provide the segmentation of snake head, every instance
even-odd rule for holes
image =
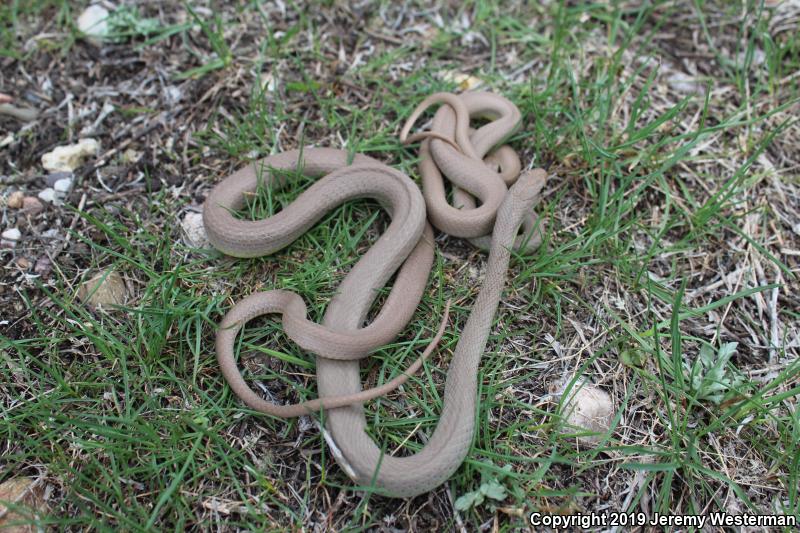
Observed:
[[[537,199],[546,181],[547,174],[545,170],[541,168],[536,168],[522,173],[509,191],[513,195],[523,202],[531,202]]]

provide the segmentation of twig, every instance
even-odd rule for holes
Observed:
[[[38,110],[31,108],[22,108],[16,107],[8,103],[0,103],[0,114],[4,114],[12,117],[24,122],[30,122],[36,119],[38,115]]]
[[[777,309],[778,305],[778,298],[780,287],[775,287],[771,292],[770,297],[767,303],[770,315],[770,340],[769,363],[774,365],[778,357],[779,336],[778,325],[778,313]],[[780,270],[775,266],[776,275],[775,275],[777,281],[780,277]]]

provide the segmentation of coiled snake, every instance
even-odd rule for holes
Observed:
[[[388,228],[348,273],[327,308],[321,325],[307,320],[303,298],[287,290],[274,290],[252,294],[232,307],[223,320],[217,333],[216,350],[222,372],[234,392],[251,408],[274,416],[295,417],[325,409],[328,432],[336,445],[335,458],[355,482],[389,496],[410,497],[431,490],[449,478],[465,458],[472,441],[477,407],[477,372],[503,288],[512,247],[531,250],[540,244],[540,233],[531,210],[545,181],[545,171],[538,169],[520,174],[521,165],[515,152],[503,143],[520,125],[520,114],[515,105],[503,97],[486,92],[457,95],[440,92],[424,100],[411,115],[400,136],[406,142],[422,139],[420,153],[423,194],[407,176],[369,157],[357,155],[350,162],[345,151],[323,148],[309,148],[284,152],[244,167],[218,184],[206,199],[202,218],[211,243],[223,253],[238,257],[254,257],[274,253],[290,244],[330,211],[350,199],[375,198],[392,218]],[[442,412],[434,433],[419,452],[407,457],[386,456],[367,433],[362,403],[399,385],[421,365],[443,333],[445,320],[430,345],[407,371],[382,387],[362,391],[358,360],[393,340],[409,322],[423,295],[434,256],[433,230],[426,222],[426,204],[428,218],[435,227],[454,236],[467,238],[489,250],[485,279],[457,345],[447,374]],[[265,400],[245,383],[234,359],[234,340],[245,322],[262,314],[279,314],[287,337],[316,355],[319,400],[281,406]],[[236,219],[231,212],[243,208],[245,195],[256,191],[260,179],[274,190],[286,185],[284,179],[268,170],[299,170],[319,179],[283,210],[268,218],[254,221]],[[434,116],[431,130],[408,137],[410,127],[427,106],[442,103]],[[377,317],[365,327],[366,316],[380,290],[396,272],[395,282]],[[454,206],[447,203],[443,175],[453,183]],[[469,128],[470,117],[490,120],[475,131]],[[527,231],[518,236],[521,223]]]

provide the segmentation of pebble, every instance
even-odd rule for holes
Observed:
[[[208,248],[210,244],[203,222],[202,214],[193,212],[188,212],[181,221],[181,226],[185,235],[187,244],[196,248]]]
[[[79,16],[76,23],[78,28],[86,37],[88,41],[97,46],[102,45],[103,39],[109,35],[109,29],[107,20],[109,16],[109,11],[101,5],[93,4],[86,8]]]
[[[52,228],[42,232],[41,237],[47,239],[55,239],[59,238],[59,232],[57,228]]]
[[[10,194],[7,200],[7,204],[9,208],[14,209],[18,209],[23,206],[24,194],[20,191],[15,191]]]
[[[55,183],[60,180],[67,178],[72,178],[74,173],[65,171],[61,171],[59,172],[54,172],[47,175],[45,179],[48,187],[54,187]]]
[[[56,198],[56,194],[53,188],[48,187],[40,192],[37,197],[44,202],[53,203]]]
[[[21,237],[21,231],[17,228],[11,228],[4,231],[0,237],[0,246],[7,248],[14,248],[17,244]]]
[[[50,273],[52,269],[52,263],[48,257],[45,255],[38,258],[34,266],[34,273],[42,277],[46,277]]]
[[[591,384],[576,382],[572,386],[569,392],[569,397],[563,404],[562,419],[567,423],[562,432],[569,434],[579,433],[585,431],[593,433],[576,437],[579,443],[590,446],[598,444],[609,430],[614,414],[614,410],[611,398],[607,392]],[[564,383],[564,388],[571,381],[567,379]],[[562,390],[558,395],[562,394],[566,391]]]
[[[168,108],[172,108],[176,106],[183,98],[183,94],[180,88],[172,85],[165,87],[162,91],[164,101]]]
[[[79,299],[91,307],[101,309],[120,305],[124,305],[127,298],[127,289],[122,276],[115,271],[101,271],[80,286],[77,294]]]
[[[31,267],[32,263],[27,258],[23,257],[19,257],[16,262],[17,266],[21,269],[23,270],[27,270]]]
[[[27,196],[23,198],[23,202],[22,209],[27,212],[34,216],[38,215],[44,210],[44,206],[38,199],[34,197]]]
[[[95,154],[99,151],[99,144],[94,138],[85,138],[80,140],[77,144],[60,146],[42,156],[41,161],[43,166],[46,170],[55,171],[71,172],[81,165],[84,159]]]
[[[62,200],[66,199],[72,187],[72,178],[64,178],[55,182],[53,187],[56,199]]]
[[[37,527],[30,525],[31,516],[43,516],[47,513],[46,494],[46,483],[37,482],[37,479],[22,476],[9,479],[0,484],[0,531],[11,533],[25,533],[38,531]],[[17,373],[12,366],[12,372]]]

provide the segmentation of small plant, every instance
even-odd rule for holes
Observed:
[[[465,511],[480,506],[488,499],[494,500],[499,502],[505,499],[508,494],[505,486],[501,483],[508,475],[511,471],[511,465],[506,465],[501,469],[506,473],[499,473],[495,470],[484,470],[481,475],[481,483],[478,489],[464,494],[455,500],[455,506],[458,511]],[[488,461],[487,465],[492,465],[492,461]]]
[[[160,24],[157,18],[142,18],[137,8],[123,5],[110,13],[107,19],[108,29],[108,39],[114,42],[119,43],[123,42],[132,37],[142,36],[146,37],[157,32],[160,28]]]
[[[737,342],[723,344],[716,352],[710,344],[703,344],[695,361],[692,365],[684,361],[684,374],[687,378],[693,396],[698,400],[710,401],[717,405],[721,403],[725,397],[730,391],[735,389],[742,383],[742,379],[737,370],[729,368],[728,364],[731,357],[735,352],[738,345]]]

